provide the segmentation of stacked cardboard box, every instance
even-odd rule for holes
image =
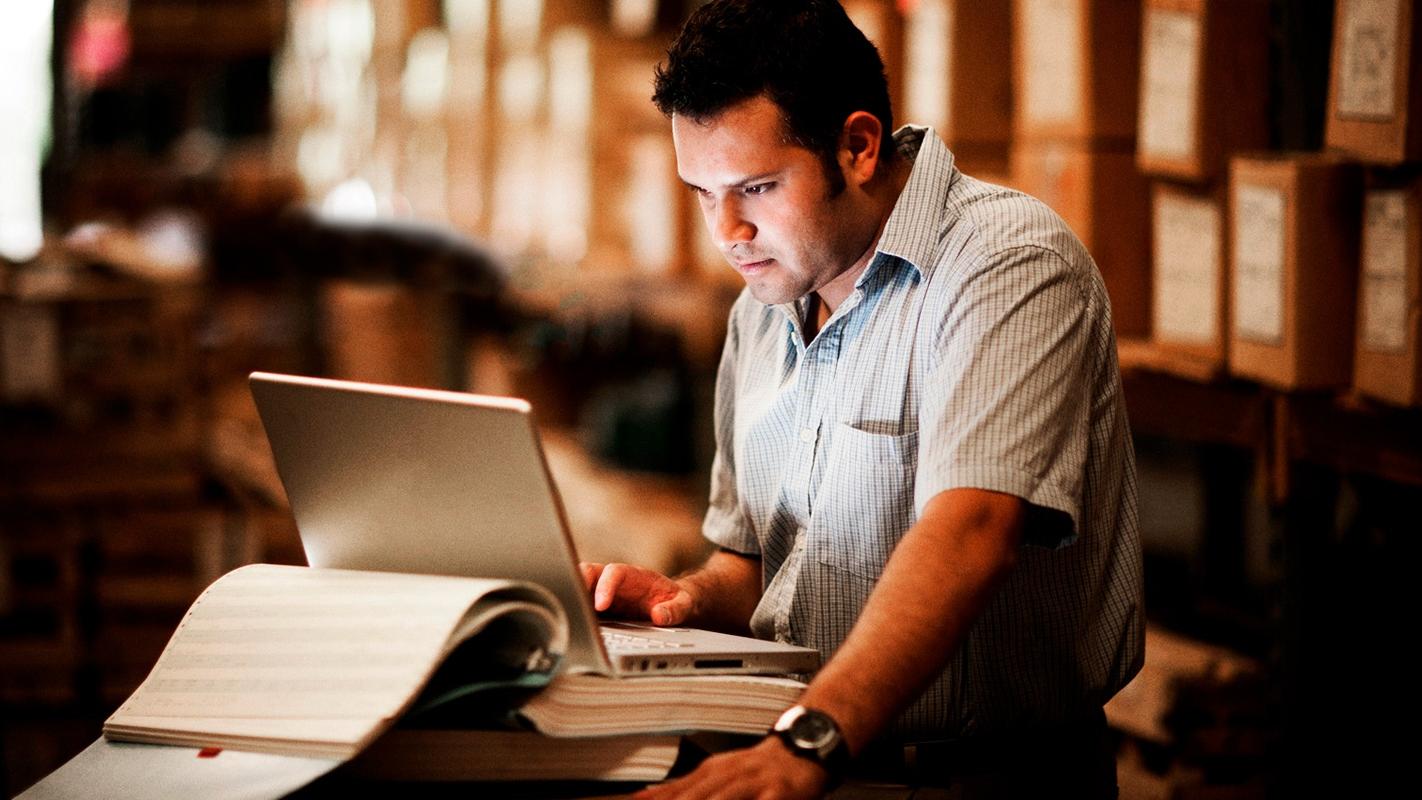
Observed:
[[[1353,386],[1363,395],[1401,406],[1422,405],[1422,327],[1419,297],[1419,204],[1422,200],[1422,83],[1418,47],[1422,42],[1422,7],[1414,0],[1373,1],[1339,0],[1335,17],[1326,140],[1328,147],[1367,164],[1359,258],[1360,276]]]
[[[21,707],[56,707],[75,702],[83,656],[80,626],[81,606],[79,532],[74,522],[53,514],[7,512],[0,515],[0,706]]]
[[[1352,377],[1361,173],[1357,164],[1328,155],[1278,153],[1236,157],[1231,163],[1231,292],[1229,364],[1232,373],[1283,389],[1333,389],[1347,386]]]
[[[1422,406],[1422,294],[1422,206],[1422,180],[1416,167],[1404,172],[1374,170],[1369,176],[1364,202],[1354,386],[1363,394],[1401,406]]]
[[[38,273],[24,275],[0,301],[0,387],[0,558],[0,703],[30,709],[77,703],[91,695],[109,662],[97,663],[93,651],[93,623],[109,596],[96,590],[92,571],[105,554],[102,522],[115,509],[150,509],[197,503],[201,488],[200,365],[197,350],[198,304],[190,287],[171,287],[90,272],[72,263],[46,280]],[[166,548],[170,533],[141,526],[130,527],[124,540],[129,562],[164,571],[149,556]],[[164,576],[192,586],[195,573],[191,557]],[[147,590],[128,594],[148,602]]]
[[[582,254],[579,259],[585,268],[604,273],[665,276],[681,273],[685,259],[679,205],[686,191],[678,179],[669,122],[651,103],[653,72],[665,49],[657,40],[621,38],[578,26],[561,29],[550,44],[551,133],[569,168],[552,175],[545,199],[563,193],[567,201],[548,211],[561,225],[550,233],[548,253]]]
[[[199,444],[197,328],[199,321],[196,295],[186,288],[157,288],[129,281],[83,281],[44,293],[22,293],[0,298],[0,412],[5,429],[0,438],[0,471],[8,475],[0,484],[0,504],[27,498],[60,503],[125,493],[130,481],[142,482],[153,491],[186,494],[196,485],[195,468]]]
[[[1118,336],[1144,335],[1149,326],[1149,188],[1136,170],[1134,157],[1141,9],[1136,0],[1016,0],[1013,7],[1014,129],[1010,166],[1013,185],[1052,204],[1091,252],[1106,282]]]
[[[449,220],[458,229],[469,234],[481,234],[487,230],[487,215],[490,201],[493,97],[490,78],[493,67],[493,45],[490,34],[491,22],[487,3],[446,3],[445,9],[448,32],[448,78],[445,120],[445,134],[447,143],[446,178]]]
[[[1222,370],[1226,362],[1228,323],[1228,238],[1225,227],[1223,198],[1218,190],[1202,190],[1161,181],[1152,187],[1152,341],[1166,357],[1160,364],[1183,376],[1209,379]]]
[[[587,255],[586,234],[591,212],[586,196],[592,183],[585,139],[592,112],[587,84],[591,76],[586,38],[565,31],[584,29],[597,21],[600,12],[591,5],[572,2],[523,3],[502,0],[492,6],[492,137],[489,238],[502,253],[516,259],[550,259],[571,264]]]
[[[1228,242],[1224,217],[1224,186],[1230,156],[1236,151],[1262,149],[1268,146],[1268,4],[1262,0],[1146,0],[1143,6],[1140,97],[1136,160],[1141,172],[1156,179],[1152,191],[1152,310],[1150,334],[1165,366],[1188,377],[1211,377],[1225,369],[1228,340]]]
[[[845,0],[842,4],[853,22],[876,47],[884,63],[896,126],[912,120],[904,115],[905,101],[906,70],[913,66],[906,47],[906,38],[909,26],[900,10],[903,4],[895,0]]]
[[[1327,145],[1368,162],[1388,164],[1422,161],[1422,92],[1418,86],[1422,60],[1417,48],[1422,41],[1422,18],[1417,0],[1340,0],[1336,6],[1326,138]]]
[[[955,154],[955,163],[971,175],[1005,173],[1013,125],[1011,72],[1003,66],[1012,55],[1011,4],[967,2],[963,0],[920,0],[904,18],[903,53],[904,83],[903,120],[933,127]]]

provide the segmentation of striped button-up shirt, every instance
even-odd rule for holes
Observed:
[[[911,174],[853,291],[807,345],[801,332],[807,301],[767,307],[743,291],[731,313],[716,389],[716,455],[704,533],[715,545],[762,558],[764,592],[750,624],[755,635],[812,646],[831,657],[859,616],[895,546],[936,493],[968,486],[1012,494],[1030,504],[1019,562],[930,687],[897,720],[889,736],[907,740],[966,736],[1064,721],[1102,704],[1134,675],[1143,660],[1142,562],[1137,525],[1135,473],[1106,291],[1093,260],[1059,217],[1034,198],[968,177],[955,168],[951,152],[930,129],[907,127],[895,134],[900,153],[914,160]]]

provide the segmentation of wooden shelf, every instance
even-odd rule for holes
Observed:
[[[1290,493],[1289,466],[1301,462],[1323,466],[1340,473],[1368,475],[1403,484],[1422,486],[1422,415],[1416,410],[1388,408],[1351,395],[1314,392],[1285,392],[1207,372],[1191,372],[1195,368],[1179,355],[1167,353],[1138,340],[1122,340],[1119,351],[1122,379],[1132,429],[1134,433],[1199,443],[1221,444],[1254,451],[1268,459],[1273,499],[1282,505]]]

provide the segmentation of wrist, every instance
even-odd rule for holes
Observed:
[[[826,712],[801,705],[796,705],[785,712],[775,724],[769,736],[777,739],[791,754],[812,762],[823,768],[831,781],[837,782],[848,768],[850,757],[848,744],[837,722]]]

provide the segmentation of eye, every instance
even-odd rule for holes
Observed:
[[[768,192],[775,186],[774,182],[765,182],[744,187],[743,192],[748,195],[762,195]]]

